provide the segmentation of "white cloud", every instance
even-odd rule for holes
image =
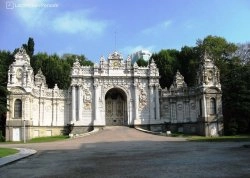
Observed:
[[[147,50],[151,52],[153,52],[155,48],[156,47],[152,45],[150,46],[136,45],[138,46],[127,46],[121,49],[120,51],[124,54],[130,55],[131,54],[138,51],[143,50]]]
[[[17,16],[29,31],[44,32],[57,32],[70,34],[74,34],[85,35],[85,37],[89,37],[89,35],[100,35],[105,30],[108,25],[108,21],[102,20],[97,20],[90,17],[94,10],[95,9],[87,9],[75,11],[65,12],[60,10],[56,8],[50,9],[52,8],[44,8],[39,6],[37,7],[20,7],[15,9],[16,14]],[[35,6],[37,4],[45,3],[45,1],[31,1],[26,3],[26,0],[23,4],[27,4]]]
[[[171,20],[167,20],[165,21],[160,23],[155,25],[155,26],[150,27],[143,30],[142,33],[145,34],[149,34],[158,33],[158,32],[166,29],[170,27],[172,23],[172,22]]]
[[[77,33],[92,34],[100,34],[104,31],[107,26],[107,22],[103,21],[93,20],[88,19],[86,13],[83,11],[79,11],[75,12],[69,12],[55,18],[52,23],[54,30],[60,32],[75,34]]]

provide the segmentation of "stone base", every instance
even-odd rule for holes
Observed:
[[[198,123],[173,123],[161,123],[163,124],[145,125],[136,125],[135,127],[141,128],[147,130],[149,130],[155,132],[161,132],[166,133],[166,131],[170,131],[172,133],[176,133],[178,132],[188,134],[199,134],[197,127]]]
[[[25,136],[26,140],[29,140],[33,138],[40,137],[54,136],[63,135],[68,135],[68,127],[66,126],[39,126],[27,126],[26,125],[25,130],[23,126],[6,126],[6,141],[23,141]],[[15,130],[17,131],[14,131]],[[25,134],[24,133],[25,131]],[[17,135],[14,135],[15,134]],[[17,140],[14,140],[15,139]]]

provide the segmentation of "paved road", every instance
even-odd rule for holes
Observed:
[[[250,149],[242,147],[243,143],[236,142],[232,143],[209,143],[187,142],[182,139],[159,136],[144,133],[131,128],[123,127],[109,127],[104,130],[94,135],[70,140],[51,143],[47,143],[18,145],[10,145],[13,147],[25,147],[38,150],[38,153],[30,157],[0,168],[0,177],[12,178],[13,177],[101,177],[250,177]]]

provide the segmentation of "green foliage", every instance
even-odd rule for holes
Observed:
[[[28,143],[34,143],[47,142],[51,142],[63,140],[67,139],[70,137],[67,135],[60,135],[58,136],[43,137],[40,137],[34,138],[28,141]]]
[[[229,72],[225,76],[223,81],[222,79],[223,101],[224,120],[226,129],[226,134],[230,134],[243,133],[250,132],[250,109],[249,111],[250,105],[250,65],[242,65],[236,60],[232,60],[227,66]]]
[[[211,56],[215,61],[220,60],[228,60],[237,49],[237,46],[233,43],[231,43],[227,42],[225,38],[214,36],[208,35],[210,36],[208,36],[202,40],[200,39],[197,40],[197,48],[200,55],[202,55],[205,51],[211,55]]]
[[[8,51],[0,51],[0,88],[0,131],[1,129],[4,136],[5,130],[6,118],[6,114],[5,114],[7,110],[7,96],[8,92],[6,86],[7,88],[8,74],[8,70],[9,66],[13,61],[13,55]]]
[[[205,142],[243,142],[250,141],[250,135],[236,135],[234,136],[228,136],[212,137],[196,136],[192,136],[187,139],[188,141]]]
[[[227,42],[225,38],[214,36],[208,35],[210,36],[208,36],[202,40],[197,40],[197,51],[200,57],[205,51],[211,56],[211,57],[214,61],[216,65],[220,70],[221,74],[221,80],[224,80],[224,75],[226,75],[228,71],[227,70],[227,63],[230,62],[231,58],[233,54],[237,49],[237,45]]]
[[[138,65],[138,66],[143,67],[149,66],[148,65],[148,61],[146,61],[142,58],[141,58],[136,61]]]
[[[5,137],[3,135],[3,131],[0,130],[0,142],[4,142],[5,141]]]
[[[46,81],[49,88],[52,88],[57,84],[59,88],[64,89],[68,89],[70,85],[71,80],[70,76],[71,68],[77,57],[81,65],[86,66],[93,66],[92,62],[86,59],[84,55],[63,55],[63,57],[59,57],[57,54],[49,55],[46,53],[39,53],[35,55],[34,55],[31,61],[31,65],[35,73],[37,73],[40,68],[45,76],[46,77]]]
[[[173,81],[174,76],[177,70],[178,62],[177,64],[177,59],[179,52],[176,50],[162,50],[158,53],[156,53],[152,55],[151,59],[154,59],[157,66],[158,67],[161,78],[160,79],[160,84],[162,88],[168,87],[168,89],[171,85]]]
[[[19,151],[15,149],[9,148],[0,148],[0,158],[14,154],[18,153]]]
[[[34,46],[35,44],[33,38],[30,37],[28,40],[27,44],[23,44],[23,46],[30,58],[32,58],[34,53]]]
[[[185,46],[185,47],[182,48],[178,56],[178,67],[180,72],[184,77],[184,79],[188,86],[194,86],[196,83],[196,74],[199,63],[199,57],[197,52],[197,48]]]

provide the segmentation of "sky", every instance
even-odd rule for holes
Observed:
[[[162,49],[175,49],[179,50],[184,46],[195,46],[198,39],[203,39],[209,35],[224,37],[227,41],[235,43],[245,43],[250,41],[250,0],[71,0],[0,0],[0,50],[8,50],[12,51],[27,42],[28,38],[33,37],[35,44],[35,53],[42,52],[46,52],[52,54],[56,53],[60,55],[67,53],[82,54],[94,62],[98,62],[101,56],[107,57],[111,53],[118,50],[125,58],[132,53],[141,50],[148,50],[152,52],[158,52]]]

